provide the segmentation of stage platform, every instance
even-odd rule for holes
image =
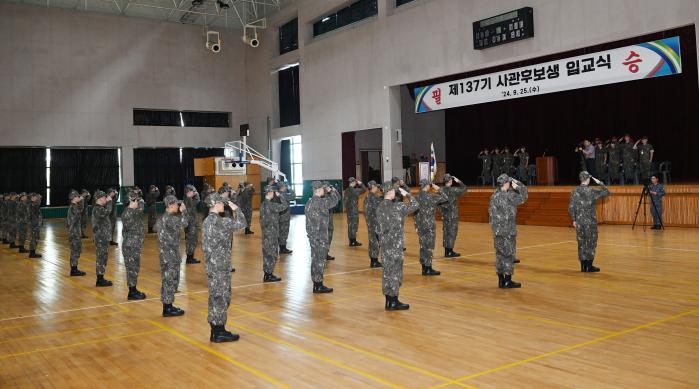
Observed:
[[[518,208],[517,224],[547,226],[573,226],[567,211],[569,196],[575,186],[529,186],[529,200]],[[663,200],[664,212],[664,221],[666,226],[687,227],[699,227],[699,184],[671,184],[665,186],[666,194]],[[639,203],[642,186],[609,186],[611,195],[597,204],[598,222],[606,224],[615,224],[628,225],[632,224]],[[488,223],[488,206],[490,197],[495,189],[491,187],[469,187],[469,191],[460,201],[459,213],[460,221]],[[645,224],[652,224],[652,218],[647,207]],[[642,225],[644,221],[643,208],[641,208],[637,224]]]

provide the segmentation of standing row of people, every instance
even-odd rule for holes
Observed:
[[[0,194],[0,238],[3,244],[7,244],[12,249],[18,249],[18,253],[28,253],[30,258],[41,258],[40,254],[36,253],[37,244],[40,236],[40,228],[43,222],[40,208],[41,206],[42,196],[36,193],[14,192],[4,194]],[[28,249],[24,246],[29,239]]]
[[[611,184],[636,184],[641,183],[646,185],[649,181],[653,170],[652,165],[655,151],[653,145],[649,143],[649,139],[645,136],[634,142],[630,134],[626,134],[621,138],[614,136],[605,142],[598,138],[594,139],[594,143],[587,139],[583,140],[575,149],[579,156],[580,162],[580,170],[589,172],[592,176],[597,176]]]
[[[525,182],[529,180],[529,162],[530,158],[525,146],[523,146],[511,153],[508,145],[501,148],[496,146],[494,149],[485,148],[479,152],[478,157],[481,161],[482,165],[480,180],[483,185],[494,185],[497,177],[503,174],[510,176],[516,176],[520,180]]]

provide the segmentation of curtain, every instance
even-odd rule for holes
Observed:
[[[291,141],[287,139],[281,141],[280,150],[280,162],[279,167],[280,171],[284,173],[289,181],[293,180],[292,179],[291,170]]]
[[[295,125],[300,124],[300,108],[299,85],[299,66],[295,66],[290,68],[278,71],[279,93],[280,121],[280,127]]]
[[[119,189],[119,165],[117,149],[51,149],[50,185],[51,191],[51,205],[69,205],[68,196],[71,189],[80,190],[84,188],[93,193],[97,188],[104,191],[110,188]]]
[[[145,192],[150,185],[156,185],[160,190],[162,194],[166,185],[171,185],[175,188],[177,196],[181,198],[184,187],[184,175],[180,160],[180,155],[179,148],[138,148],[134,150],[134,173],[135,183]]]
[[[0,181],[0,193],[18,192],[35,192],[42,195],[44,205],[46,200],[46,152],[45,148],[0,148]]]

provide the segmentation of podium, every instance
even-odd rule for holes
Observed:
[[[542,185],[555,185],[558,179],[558,173],[557,158],[550,156],[536,157],[536,162],[537,184]]]
[[[194,158],[194,170],[195,176],[203,177],[203,181],[211,186],[216,190],[222,186],[223,182],[227,182],[234,190],[238,190],[238,184],[245,181],[253,184],[255,191],[253,198],[253,209],[259,209],[261,198],[261,168],[256,165],[247,164],[234,170],[226,172],[221,172],[216,167],[217,159],[220,160],[220,157],[209,157],[205,158]]]

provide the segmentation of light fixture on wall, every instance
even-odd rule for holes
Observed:
[[[210,31],[206,30],[206,40],[205,45],[206,49],[214,53],[219,53],[222,49],[223,42],[220,38],[219,32],[215,31]]]
[[[244,27],[242,39],[244,43],[254,48],[258,48],[260,42],[257,31],[259,27],[263,29],[267,27],[266,17],[247,24]],[[253,30],[249,33],[248,30]]]

